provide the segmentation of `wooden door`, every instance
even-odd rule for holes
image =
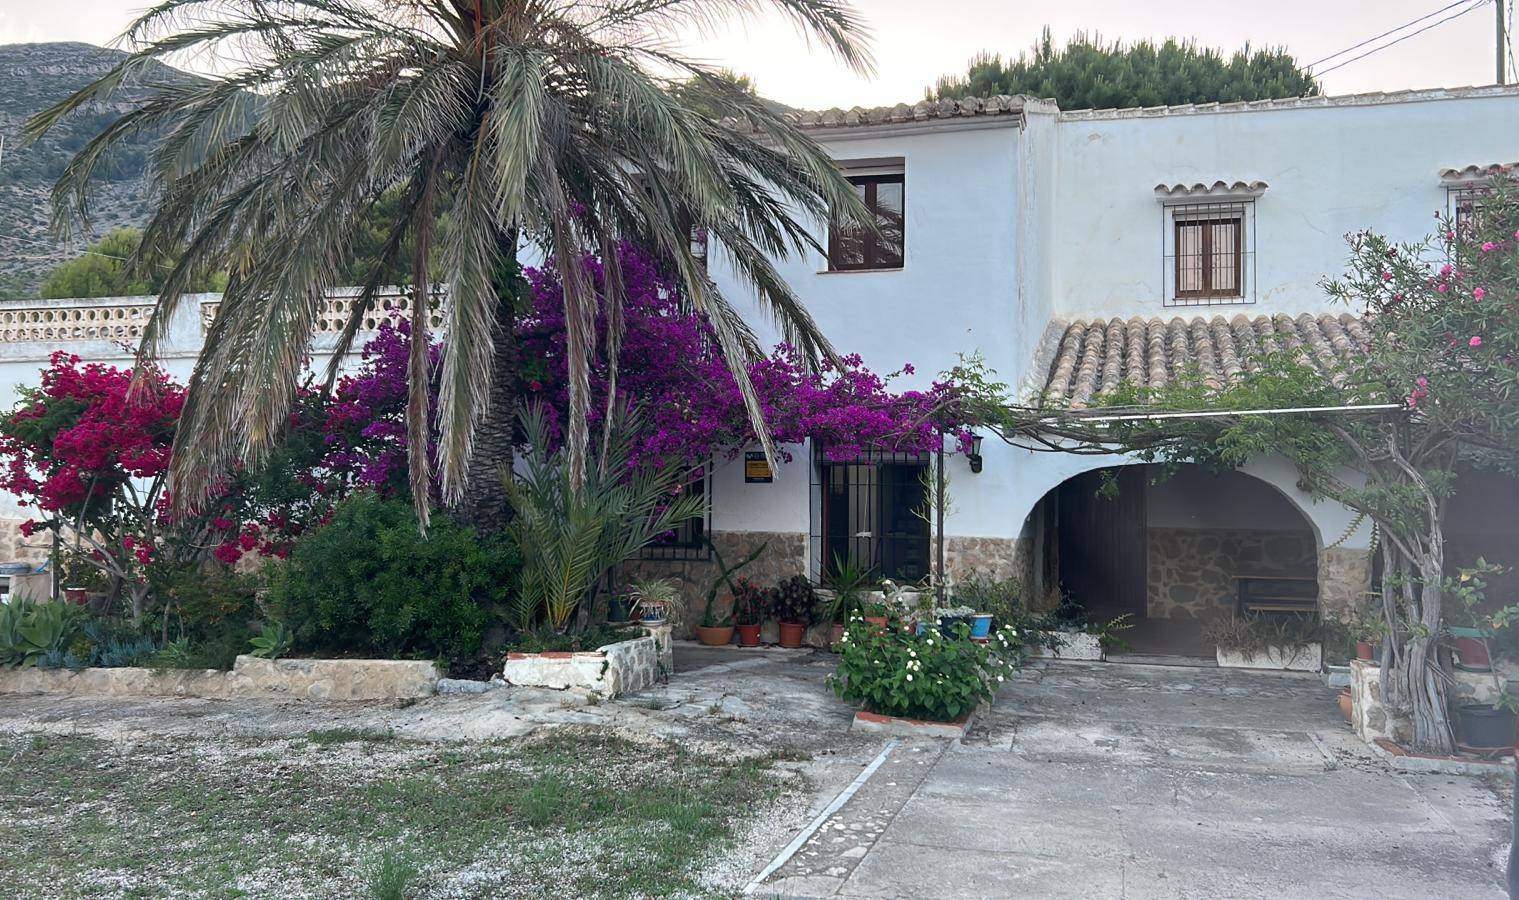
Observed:
[[[1060,578],[1063,590],[1088,610],[1109,617],[1127,613],[1138,619],[1146,616],[1147,563],[1145,517],[1145,467],[1129,466],[1116,469],[1119,490],[1116,496],[1098,495],[1104,479],[1101,471],[1085,473],[1069,480],[1058,488],[1058,519]]]

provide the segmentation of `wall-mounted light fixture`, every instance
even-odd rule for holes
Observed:
[[[983,458],[981,454],[982,436],[973,433],[970,438],[969,452],[967,456],[971,473],[980,473],[983,468]]]

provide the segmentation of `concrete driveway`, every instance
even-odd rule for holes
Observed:
[[[1333,692],[1314,677],[1196,668],[1053,663],[1033,669],[1004,691],[994,709],[963,743],[901,742],[850,799],[776,872],[751,891],[756,895],[876,897],[1500,898],[1508,829],[1507,787],[1468,777],[1394,774],[1366,752],[1337,714]]]

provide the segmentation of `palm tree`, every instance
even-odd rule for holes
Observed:
[[[121,40],[133,50],[110,72],[27,124],[33,139],[79,108],[108,100],[124,82],[146,83],[152,91],[76,154],[54,189],[55,224],[62,232],[87,217],[90,174],[120,140],[148,130],[163,134],[148,166],[158,200],[132,264],[171,267],[138,352],[152,358],[164,327],[200,275],[225,270],[229,283],[191,379],[174,450],[175,500],[193,507],[236,459],[255,465],[282,436],[324,294],[340,283],[359,219],[389,195],[402,201],[336,349],[329,385],[387,271],[409,271],[413,347],[409,375],[408,438],[413,499],[426,526],[432,430],[443,500],[476,524],[500,524],[508,507],[498,473],[510,465],[515,411],[512,276],[520,241],[531,241],[561,262],[571,391],[568,444],[576,484],[586,474],[589,358],[594,349],[596,303],[607,303],[609,359],[617,357],[621,301],[615,244],[632,241],[667,260],[689,303],[710,320],[767,455],[775,452],[744,365],[759,349],[754,334],[690,249],[692,228],[700,228],[790,340],[816,362],[834,351],[771,261],[818,245],[805,224],[828,216],[872,228],[868,214],[828,156],[791,122],[715,69],[681,56],[666,37],[685,29],[712,29],[757,12],[780,12],[856,72],[872,68],[860,20],[842,0],[252,0],[163,0],[131,24]],[[150,64],[185,58],[210,60],[214,78],[166,80]],[[428,373],[428,311],[440,302],[447,342],[437,373]],[[607,267],[600,301],[578,260],[597,253]],[[437,379],[437,410],[429,410],[430,378]],[[715,107],[730,111],[721,122],[701,112]]]

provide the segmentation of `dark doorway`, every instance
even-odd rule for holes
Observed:
[[[1094,618],[1111,618],[1126,613],[1136,620],[1146,618],[1147,570],[1144,467],[1132,466],[1084,473],[1065,481],[1058,490],[1059,554],[1060,583],[1067,594]],[[1116,482],[1117,494],[1104,485],[1108,482]]]
[[[841,558],[872,572],[878,577],[914,583],[928,576],[931,570],[929,522],[923,517],[927,495],[924,476],[928,470],[928,456],[915,454],[878,454],[846,462],[818,460],[817,470],[821,492],[821,506],[815,524],[821,536],[824,572],[831,570]]]

